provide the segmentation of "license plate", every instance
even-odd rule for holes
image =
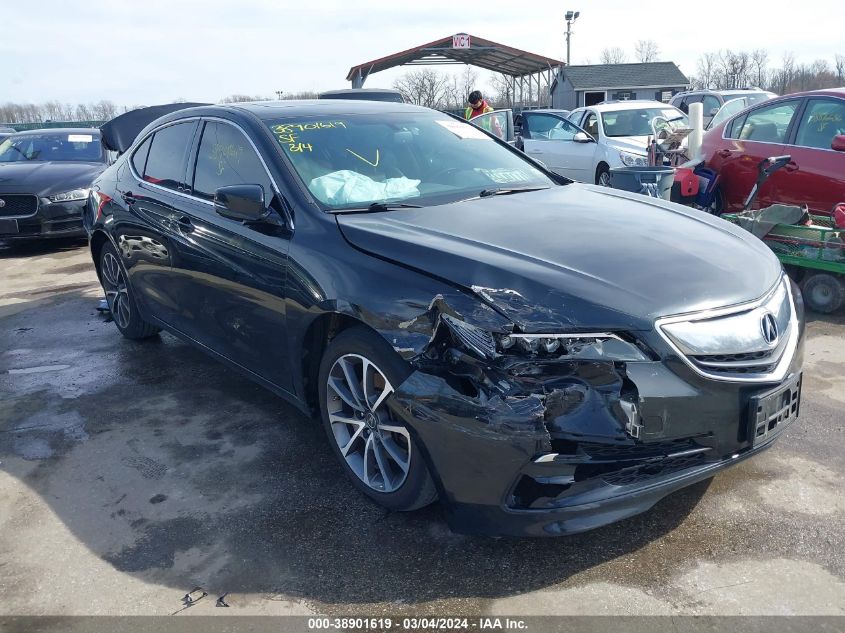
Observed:
[[[798,417],[800,406],[802,374],[790,378],[787,382],[768,392],[752,397],[749,406],[749,436],[752,446],[766,443],[779,434]]]
[[[18,221],[15,219],[0,219],[0,235],[5,234],[15,234],[19,233]]]

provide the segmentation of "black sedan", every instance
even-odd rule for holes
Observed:
[[[441,500],[454,530],[491,534],[552,535],[582,531],[644,511],[666,495],[762,451],[796,416],[800,398],[803,324],[802,300],[771,251],[748,233],[696,210],[609,189],[568,182],[474,126],[428,109],[400,104],[330,100],[188,108],[155,120],[94,184],[86,218],[92,255],[118,329],[131,340],[150,337],[165,328],[321,419],[333,449],[354,486],[387,509],[410,510]]]
[[[82,213],[87,201],[91,183],[108,165],[108,152],[101,146],[99,129],[79,128],[59,128],[28,131],[13,134],[0,143],[0,240],[36,239],[54,237],[79,237],[86,235],[82,222]]]

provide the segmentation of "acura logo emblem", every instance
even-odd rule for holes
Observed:
[[[6,203],[4,202],[6,201],[1,198],[0,199],[0,208],[1,208],[5,207]]]
[[[767,312],[763,316],[761,320],[761,328],[764,339],[770,346],[774,346],[778,342],[779,335],[777,323],[773,315]]]

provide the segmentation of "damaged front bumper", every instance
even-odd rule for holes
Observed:
[[[754,385],[706,380],[674,358],[629,364],[605,361],[530,362],[480,370],[476,362],[472,370],[485,372],[486,387],[479,388],[479,380],[469,380],[471,359],[453,357],[448,374],[423,363],[398,387],[389,402],[394,414],[405,421],[426,457],[440,489],[451,528],[458,532],[494,535],[549,536],[582,532],[643,512],[669,493],[707,478],[769,447],[776,433],[754,442],[750,409],[753,399],[779,385]],[[803,349],[800,341],[786,381],[799,390]],[[785,427],[797,415],[797,397],[791,415],[777,431]]]

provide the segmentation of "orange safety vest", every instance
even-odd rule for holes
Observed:
[[[478,111],[474,110],[471,106],[468,106],[465,111],[465,119],[468,120],[477,116],[490,112],[495,110],[486,101],[482,101],[482,106]]]

